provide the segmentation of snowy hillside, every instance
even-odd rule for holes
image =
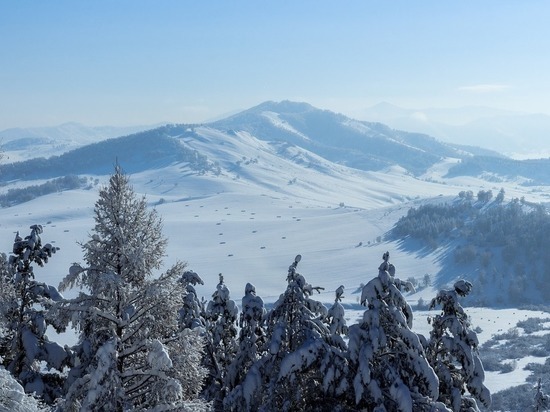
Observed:
[[[92,213],[99,187],[105,183],[117,160],[130,175],[132,185],[162,217],[168,242],[165,267],[181,259],[204,279],[206,285],[196,288],[201,296],[211,297],[221,272],[234,300],[240,302],[246,283],[253,283],[259,295],[269,304],[275,302],[284,289],[289,261],[298,254],[302,255],[300,270],[312,285],[326,288],[317,298],[326,303],[333,303],[335,289],[344,284],[344,305],[355,310],[348,313],[348,322],[354,323],[361,315],[358,287],[374,277],[382,254],[389,251],[401,279],[415,278],[420,284],[428,276],[432,278],[441,271],[445,250],[404,249],[399,241],[385,241],[384,236],[411,207],[453,199],[461,190],[498,190],[503,186],[507,195],[538,203],[547,201],[547,187],[525,187],[515,180],[486,181],[476,176],[448,176],[448,172],[465,154],[423,136],[397,135],[381,137],[382,125],[360,123],[302,106],[289,106],[310,112],[313,119],[275,110],[277,105],[266,105],[260,112],[253,110],[223,122],[200,126],[167,126],[118,139],[105,140],[67,152],[59,152],[48,160],[31,159],[32,144],[21,157],[28,161],[0,166],[1,194],[70,174],[85,176],[87,184],[77,189],[45,194],[11,207],[0,209],[0,251],[10,252],[16,232],[26,233],[32,224],[41,224],[45,228],[42,238],[60,248],[45,268],[37,268],[36,277],[56,286],[74,262],[82,262],[83,256],[79,243],[86,241],[94,224]],[[393,149],[369,159],[381,166],[370,170],[349,167],[358,159],[366,160],[372,146],[351,149],[356,139],[375,130],[377,139]],[[414,305],[421,298],[427,302],[437,294],[431,283],[407,299]],[[314,123],[325,116],[326,135],[311,133]],[[328,125],[338,124],[349,134],[333,136]],[[481,326],[487,333],[514,326],[513,322],[493,329]],[[487,386],[504,387],[501,377],[494,376],[495,381]],[[416,163],[415,153],[424,153],[421,163]],[[321,155],[331,152],[335,162]],[[339,144],[344,149],[332,151]]]

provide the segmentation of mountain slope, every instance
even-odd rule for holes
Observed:
[[[426,135],[393,130],[383,124],[357,121],[329,111],[319,110],[308,104],[284,101],[279,103],[266,102],[236,115],[210,124],[210,126],[222,130],[245,131],[262,140],[271,141],[284,141],[304,148],[333,162],[364,170],[379,170],[397,164],[417,176],[445,157],[464,157],[466,153]]]

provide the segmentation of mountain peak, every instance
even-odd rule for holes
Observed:
[[[267,101],[260,104],[246,111],[254,112],[271,111],[281,113],[297,113],[308,112],[317,109],[308,103],[302,102],[296,102],[288,100],[284,100],[279,102],[273,101]]]

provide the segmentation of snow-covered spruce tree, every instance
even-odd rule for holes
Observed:
[[[430,310],[440,305],[442,312],[431,319],[432,327],[427,348],[428,360],[437,374],[440,381],[439,390],[439,399],[454,411],[479,411],[475,398],[488,408],[491,402],[491,396],[489,391],[484,385],[484,370],[478,352],[478,341],[476,333],[470,327],[469,319],[459,302],[459,297],[464,297],[470,293],[472,286],[468,281],[460,280],[454,284],[454,289],[440,291],[430,304]]]
[[[17,233],[14,243],[12,253],[6,261],[5,255],[1,257],[0,306],[0,316],[3,320],[3,330],[0,334],[0,355],[6,368],[22,385],[27,393],[34,393],[46,402],[51,403],[62,394],[60,390],[64,383],[60,373],[68,364],[69,358],[68,350],[49,340],[46,334],[47,327],[51,325],[58,331],[63,330],[47,313],[52,304],[62,298],[55,288],[37,280],[35,276],[33,265],[43,266],[57,249],[50,244],[43,245],[40,236],[43,230],[40,225],[32,225],[30,234],[23,239]],[[41,367],[43,361],[48,370]]]
[[[204,283],[200,276],[195,271],[188,270],[183,273],[180,280],[184,289],[183,302],[182,307],[179,312],[180,314],[180,326],[182,329],[189,328],[193,329],[201,327],[205,328],[207,323],[205,317],[205,306],[204,302],[199,300],[195,288],[194,288],[197,284],[204,285]]]
[[[63,410],[107,410],[111,411],[134,410],[160,411],[185,408],[185,398],[196,396],[196,386],[189,385],[189,378],[201,381],[204,375],[200,367],[200,351],[198,335],[179,331],[179,310],[182,306],[183,284],[179,281],[186,265],[178,263],[157,277],[153,272],[160,268],[165,249],[166,241],[162,234],[162,223],[154,210],[149,212],[145,198],[138,198],[118,165],[105,188],[101,189],[94,209],[95,225],[90,240],[82,245],[86,266],[73,265],[68,276],[61,283],[62,288],[80,286],[80,295],[58,308],[58,316],[66,321],[70,320],[80,334],[79,342],[75,349],[75,366],[70,372],[68,380],[69,387],[65,402],[59,408]],[[185,394],[185,388],[195,392]]]
[[[347,374],[347,365],[343,340],[333,338],[324,320],[328,311],[320,302],[310,299],[312,292],[323,288],[313,287],[295,270],[301,258],[299,254],[289,268],[287,278],[288,286],[266,317],[267,337],[263,355],[250,368],[242,381],[230,395],[232,405],[225,404],[230,410],[293,411],[337,410],[340,400],[348,389]]]
[[[234,358],[238,348],[236,340],[237,332],[238,309],[236,303],[230,299],[230,292],[224,282],[221,272],[219,275],[219,282],[213,295],[207,306],[206,311],[207,327],[205,336],[206,340],[206,349],[205,365],[209,371],[205,386],[205,395],[207,399],[214,401],[214,406],[216,410],[222,410],[223,406],[222,402],[226,392],[226,388],[224,382],[227,369]]]
[[[246,409],[240,384],[243,380],[251,366],[259,359],[260,349],[264,346],[266,339],[265,332],[263,328],[264,317],[266,313],[263,300],[256,293],[254,285],[247,283],[245,287],[245,295],[242,299],[240,316],[239,321],[240,330],[239,335],[239,345],[238,350],[233,360],[226,371],[224,383],[228,394],[224,399],[224,405],[225,409],[239,411]]]
[[[443,404],[436,402],[438,395],[438,379],[434,371],[427,361],[420,337],[411,330],[413,318],[412,310],[401,293],[400,289],[411,289],[413,286],[394,277],[395,267],[389,263],[389,253],[385,252],[383,262],[380,266],[378,275],[366,284],[362,289],[361,303],[368,306],[360,323],[350,326],[348,330],[350,366],[356,403],[357,407],[376,412],[393,412],[448,411]]]
[[[335,292],[335,301],[332,307],[328,311],[327,318],[329,325],[330,331],[332,335],[347,335],[348,329],[345,318],[345,312],[344,308],[341,304],[342,296],[344,291],[344,287],[342,284]]]

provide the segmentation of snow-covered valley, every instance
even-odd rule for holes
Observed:
[[[529,202],[542,203],[548,201],[547,187],[523,186],[516,180],[489,181],[480,177],[445,177],[448,169],[460,161],[454,158],[445,158],[416,177],[399,165],[376,171],[364,171],[331,162],[305,149],[257,139],[248,132],[223,132],[206,126],[194,129],[195,137],[181,137],[185,144],[219,166],[221,172],[198,173],[183,161],[159,167],[147,167],[147,159],[143,159],[143,170],[130,174],[130,181],[137,193],[145,195],[150,208],[156,210],[163,221],[163,233],[168,239],[164,268],[182,260],[205,281],[203,286],[197,286],[197,293],[208,300],[214,291],[221,272],[233,298],[239,305],[247,283],[252,283],[266,304],[273,304],[286,287],[287,269],[297,254],[303,256],[298,270],[312,285],[325,288],[321,293],[312,297],[329,306],[334,300],[334,291],[343,284],[347,324],[357,323],[364,310],[360,305],[360,287],[377,275],[382,255],[388,250],[400,279],[414,278],[421,284],[427,275],[431,282],[405,298],[413,308],[420,300],[427,303],[437,294],[436,277],[442,267],[442,256],[446,250],[406,249],[401,242],[386,240],[385,235],[410,208],[429,203],[437,204],[455,198],[460,190],[505,190],[507,197],[522,198]],[[0,251],[10,253],[16,232],[25,235],[31,225],[40,224],[45,229],[41,239],[61,248],[45,267],[36,269],[36,278],[56,287],[74,262],[83,262],[83,253],[80,245],[88,240],[94,226],[93,211],[99,188],[107,183],[108,175],[88,174],[89,186],[82,188],[48,194],[14,206],[0,209]],[[480,344],[515,327],[518,322],[535,317],[550,318],[550,314],[539,310],[479,308],[466,308],[473,328],[477,328]],[[492,393],[524,383],[530,373],[523,368],[528,362],[543,363],[550,355],[533,358],[518,353],[514,369],[506,373],[487,371],[486,384]],[[413,330],[428,336],[430,327],[426,319],[438,311],[414,310]],[[20,179],[3,183],[2,193],[37,182]],[[63,343],[72,343],[75,337],[69,334],[60,338]],[[65,296],[76,296],[77,290],[69,290]],[[283,123],[286,132],[295,133],[292,128]]]

